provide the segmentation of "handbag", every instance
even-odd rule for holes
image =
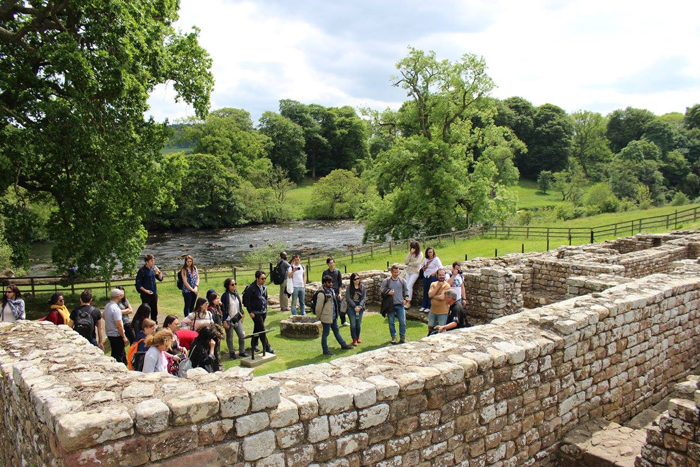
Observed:
[[[340,313],[344,314],[347,313],[348,308],[348,304],[346,300],[342,300],[341,304],[340,305]]]
[[[286,286],[286,290],[287,294],[292,295],[294,291],[293,281],[292,278],[287,278]]]
[[[179,363],[178,373],[178,377],[180,377],[185,378],[187,374],[187,371],[192,368],[192,362],[190,357],[188,356]],[[189,353],[190,356],[196,346],[193,346]]]

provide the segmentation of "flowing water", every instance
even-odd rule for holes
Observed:
[[[361,245],[364,229],[362,225],[349,220],[331,221],[306,220],[293,222],[211,230],[195,230],[172,232],[159,232],[150,234],[143,252],[155,254],[157,266],[170,270],[178,268],[182,265],[181,255],[188,254],[194,257],[197,265],[206,268],[222,265],[242,264],[250,253],[271,243],[286,243],[285,249],[290,253],[301,252],[303,256],[324,254],[336,251],[346,251],[351,246]],[[34,246],[32,253],[30,275],[41,276],[53,275],[55,271],[51,263],[51,244],[42,243]]]

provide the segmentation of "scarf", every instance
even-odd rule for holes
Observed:
[[[25,319],[25,305],[23,299],[11,299],[7,298],[7,303],[14,316],[15,320]]]
[[[66,324],[69,322],[70,313],[69,312],[65,305],[51,305],[51,309],[57,311],[57,312],[63,319],[63,323]]]

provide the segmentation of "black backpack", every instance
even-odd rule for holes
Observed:
[[[242,298],[242,302],[243,306],[247,309],[249,309],[249,300],[248,293],[250,285],[247,285],[244,289]]]
[[[182,277],[182,271],[180,271],[177,276],[177,280],[176,285],[179,290],[183,290],[184,286],[184,285]]]
[[[282,261],[279,261],[276,267],[272,270],[270,275],[272,282],[276,285],[281,285],[284,281],[284,275],[282,271],[281,270]]]
[[[92,335],[95,324],[91,312],[92,307],[79,307],[76,311],[76,318],[74,324],[74,330],[84,337],[88,339],[92,339],[94,337]]]
[[[139,351],[135,352],[132,358],[132,366],[133,370],[138,371],[143,371],[144,362],[145,358],[146,351]]]
[[[311,312],[315,314],[316,314],[316,308],[319,294],[323,295],[324,299],[324,307],[326,300],[326,296],[323,290],[319,289],[313,294],[311,302]]]

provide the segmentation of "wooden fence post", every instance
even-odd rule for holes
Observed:
[[[237,269],[234,265],[233,270],[233,277],[235,282],[237,282]]]
[[[30,277],[30,281],[31,287],[32,295],[34,298],[36,294],[35,289],[35,284],[33,276],[31,279]]]
[[[675,212],[674,229],[677,229],[678,219],[678,211],[676,208]]]

